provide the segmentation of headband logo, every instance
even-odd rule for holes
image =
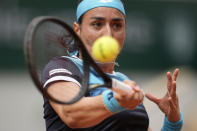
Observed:
[[[100,2],[104,3],[113,2],[113,0],[100,0]]]

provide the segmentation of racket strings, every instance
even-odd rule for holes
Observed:
[[[34,82],[38,86],[36,86],[43,95],[49,99],[57,103],[64,104],[71,104],[77,101],[83,97],[88,91],[89,84],[90,66],[92,66],[99,75],[104,81],[104,83],[111,83],[111,79],[100,69],[91,57],[80,39],[70,26],[64,22],[56,18],[52,17],[41,16],[34,19],[33,20],[28,27],[26,34],[25,49],[27,59],[29,66],[30,73]],[[79,90],[74,93],[73,91],[68,89],[66,92],[53,91],[56,92],[52,97],[48,92],[48,91],[51,86],[47,88],[43,88],[43,83],[42,78],[43,70],[46,69],[46,65],[55,57],[67,56],[69,57],[78,54],[79,52],[83,61],[83,67],[82,69],[84,73],[82,77],[83,77],[82,81],[80,82],[81,86]],[[66,99],[66,97],[59,97],[59,96],[67,95],[70,99]],[[104,87],[104,85],[100,85],[94,88]],[[105,85],[107,87],[111,87],[111,85]],[[54,70],[56,67],[58,65],[54,65]],[[74,96],[70,95],[74,94]]]

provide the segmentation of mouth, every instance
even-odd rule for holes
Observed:
[[[104,62],[94,61],[99,65],[103,65],[101,66],[106,65],[114,64],[114,65],[119,67],[119,64],[118,63],[114,61],[108,62]]]

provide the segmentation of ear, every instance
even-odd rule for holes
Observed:
[[[81,32],[80,25],[76,22],[73,23],[73,28],[75,32],[79,37],[80,35],[80,30]]]

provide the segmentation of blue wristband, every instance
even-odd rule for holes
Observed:
[[[164,120],[164,124],[162,130],[163,131],[181,131],[183,124],[183,118],[182,113],[180,113],[180,117],[181,119],[179,121],[175,122],[170,122],[166,116],[165,116]]]
[[[125,109],[125,108],[119,105],[117,101],[114,97],[114,95],[113,91],[109,90],[107,90],[103,92],[103,97],[104,103],[107,108],[110,112],[115,113],[119,112]]]

